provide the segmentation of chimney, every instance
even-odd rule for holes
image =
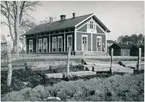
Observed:
[[[72,13],[73,17],[74,19],[75,17],[75,13]]]
[[[65,20],[66,15],[60,15],[60,20],[62,20],[60,21]]]

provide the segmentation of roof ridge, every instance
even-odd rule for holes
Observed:
[[[95,13],[92,13],[88,14],[78,16],[74,17],[77,18],[85,16],[94,14]],[[58,20],[50,23],[42,23],[45,24],[50,24],[56,22],[60,22],[62,20]],[[74,18],[72,18],[72,17],[70,18],[68,18],[63,21],[69,20]]]

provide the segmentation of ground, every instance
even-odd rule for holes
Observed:
[[[7,72],[7,71],[2,70],[1,75],[1,86],[2,100],[13,101],[18,100],[16,101],[27,100],[38,100],[47,100],[48,97],[57,97],[61,99],[62,100],[69,100],[74,101],[72,100],[81,101],[97,101],[101,100],[108,101],[106,100],[113,101],[142,101],[144,97],[143,95],[144,93],[144,79],[143,74],[125,74],[123,73],[119,74],[115,73],[111,74],[97,74],[86,76],[81,77],[81,73],[80,72],[80,76],[73,76],[70,80],[66,79],[61,79],[47,78],[44,76],[47,72],[48,74],[53,73],[65,73],[66,71],[66,60],[60,61],[60,59],[54,59],[53,61],[47,57],[46,59],[44,58],[39,57],[38,59],[32,58],[30,62],[30,59],[17,60],[16,62],[12,62],[17,64],[18,68],[17,68],[13,70],[12,83],[10,88],[7,88],[6,84]],[[77,72],[78,74],[78,71],[84,72],[84,68],[83,67],[79,62],[81,58],[78,60],[77,58],[73,58],[74,61],[71,62],[70,69],[71,72]],[[105,59],[99,58],[100,60],[95,59],[97,64],[95,65],[99,66],[110,65],[109,58]],[[130,65],[134,67],[135,67],[137,61],[133,60],[137,58],[134,58],[132,61],[130,57],[128,62],[124,61],[123,63]],[[20,64],[25,64],[23,63],[27,60],[31,66],[32,67],[27,69],[21,68],[20,69]],[[115,68],[118,61],[118,60],[122,60],[124,58],[119,59],[118,57],[116,62],[115,60],[114,63],[114,68]],[[34,59],[33,63],[32,59]]]
[[[62,80],[52,86],[50,85],[39,85],[33,88],[28,87],[20,90],[21,91],[14,91],[6,94],[2,96],[2,100],[13,101],[27,101],[31,100],[38,101],[47,100],[48,97],[59,97],[61,100],[66,101],[64,100],[75,101],[143,101],[144,97],[144,74],[131,75],[129,74],[125,74],[123,75],[113,75],[109,77],[94,77],[87,79],[87,78],[75,80],[76,81],[66,81]]]

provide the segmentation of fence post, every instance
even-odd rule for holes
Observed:
[[[138,70],[140,70],[140,66],[141,58],[141,48],[139,48],[138,58],[137,69]]]
[[[67,70],[66,77],[67,77],[71,74],[69,73],[70,71],[70,60],[71,50],[71,46],[68,47],[68,51],[67,64]]]
[[[111,48],[111,60],[110,67],[110,71],[112,71],[112,67],[113,59],[113,54],[114,50],[115,49]]]
[[[7,45],[7,59],[8,67],[8,71],[7,82],[7,86],[10,87],[11,86],[12,74],[12,66],[11,53],[11,48],[9,43],[7,43],[6,47]]]

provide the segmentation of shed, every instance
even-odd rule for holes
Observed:
[[[112,44],[109,48],[109,55],[111,51],[111,48],[115,49],[114,50],[113,55],[116,56],[130,56],[130,50],[132,47],[133,46],[129,44],[125,44],[116,43]]]

